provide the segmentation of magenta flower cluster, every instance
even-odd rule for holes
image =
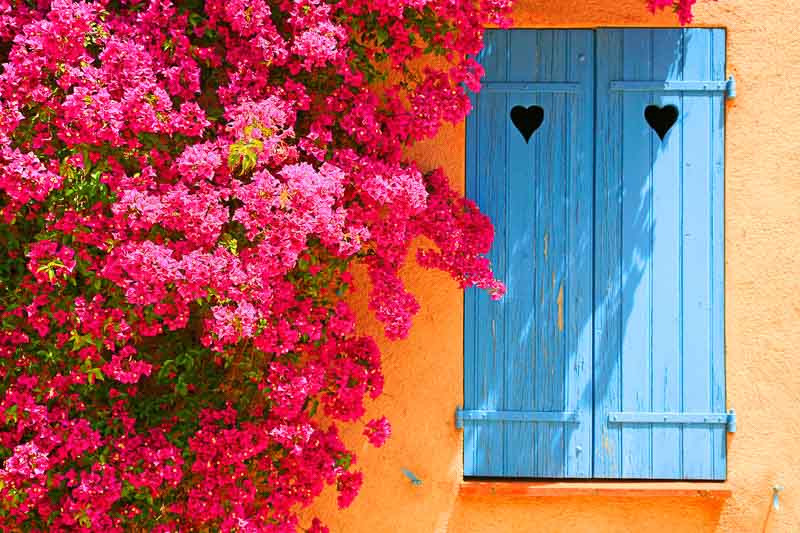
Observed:
[[[361,423],[366,440],[381,447],[392,432],[386,417],[364,421],[366,398],[376,398],[384,387],[377,341],[356,333],[354,314],[346,302],[356,264],[368,271],[370,306],[390,339],[404,338],[419,306],[398,275],[417,237],[427,238],[418,258],[423,265],[448,271],[463,287],[476,286],[499,298],[504,291],[485,258],[494,236],[488,219],[452,188],[441,170],[426,171],[404,157],[404,148],[435,133],[444,121],[460,121],[470,109],[464,85],[477,90],[482,69],[471,57],[481,48],[483,26],[508,22],[509,0],[349,0],[97,0],[0,0],[0,245],[7,253],[0,269],[0,526],[3,530],[64,531],[327,531],[319,519],[302,525],[296,513],[331,484],[343,508],[354,500],[364,477],[337,429],[340,423]]]
[[[647,5],[652,12],[656,12],[658,10],[662,10],[668,7],[672,8],[677,15],[681,24],[683,25],[688,24],[692,21],[693,16],[692,9],[697,0],[647,0]]]

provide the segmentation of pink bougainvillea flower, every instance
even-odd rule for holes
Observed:
[[[366,435],[370,443],[377,447],[381,447],[391,435],[391,427],[385,416],[378,419],[371,420],[367,423],[363,433]]]

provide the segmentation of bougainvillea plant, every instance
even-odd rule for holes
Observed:
[[[418,306],[397,275],[414,238],[425,235],[434,246],[419,253],[419,263],[448,271],[464,286],[478,286],[498,296],[503,292],[484,256],[493,238],[490,222],[451,188],[442,172],[425,173],[403,157],[404,146],[434,134],[443,121],[461,121],[470,106],[462,84],[477,90],[481,68],[467,56],[480,50],[483,24],[504,23],[509,0],[276,1],[252,0],[109,0],[94,2],[0,0],[0,243],[6,256],[0,265],[0,526],[3,530],[292,531],[301,526],[294,512],[332,484],[342,507],[350,504],[362,483],[355,456],[339,439],[337,422],[363,422],[365,439],[379,447],[391,432],[385,417],[364,422],[364,398],[380,395],[383,381],[376,341],[354,333],[354,315],[346,303],[353,263],[365,264],[370,280],[370,305],[390,339],[404,337]],[[418,66],[425,55],[438,57],[439,68]],[[324,529],[316,520],[305,528]]]
[[[668,7],[671,7],[678,17],[680,22],[682,25],[689,24],[693,18],[692,9],[697,0],[647,0],[647,5],[652,12],[663,10]]]
[[[362,483],[355,456],[340,440],[337,423],[363,423],[365,439],[380,447],[391,432],[386,418],[364,421],[364,400],[381,394],[383,380],[376,341],[356,333],[354,314],[346,303],[354,264],[362,264],[369,273],[370,307],[391,339],[404,337],[419,306],[397,275],[415,238],[423,235],[432,246],[417,253],[419,264],[448,271],[463,287],[476,286],[499,298],[504,293],[484,255],[492,243],[492,226],[473,204],[451,189],[442,171],[424,172],[404,157],[404,147],[435,134],[442,123],[462,120],[470,106],[464,89],[477,90],[482,70],[470,57],[480,49],[484,25],[507,23],[509,0],[103,0],[90,3],[61,0],[0,0],[0,241],[5,257],[0,263],[0,529],[44,531],[265,531],[326,530],[318,520],[301,525],[295,511],[335,484],[341,508],[350,504]]]

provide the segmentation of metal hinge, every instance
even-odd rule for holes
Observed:
[[[730,75],[726,83],[726,95],[728,99],[736,98],[736,82],[734,76]]]
[[[725,413],[686,413],[664,412],[610,412],[608,415],[608,424],[659,424],[682,425],[726,425],[727,432],[734,433],[736,430],[736,412],[732,409]]]

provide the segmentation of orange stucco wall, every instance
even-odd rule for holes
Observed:
[[[728,102],[726,136],[726,338],[727,401],[738,413],[738,431],[728,439],[728,482],[732,495],[725,500],[703,497],[655,496],[650,492],[623,496],[563,494],[545,497],[462,494],[462,434],[454,428],[454,408],[462,402],[462,295],[446,274],[419,269],[411,258],[403,276],[423,307],[408,338],[400,342],[382,342],[386,377],[385,395],[370,405],[368,415],[387,414],[393,425],[393,438],[380,450],[363,443],[363,438],[351,438],[366,477],[361,494],[348,510],[336,511],[335,494],[329,489],[308,513],[320,516],[335,533],[426,532],[609,532],[613,531],[726,532],[800,532],[800,72],[800,13],[790,0],[701,0],[696,9],[695,25],[724,26],[728,31],[728,71],[737,77],[737,98]],[[677,20],[669,13],[653,16],[644,9],[644,0],[517,0],[514,26],[526,28],[628,26],[674,26]],[[437,138],[414,148],[412,154],[425,168],[444,166],[455,185],[464,187],[464,125],[445,128]],[[362,280],[358,294],[365,331],[381,338],[380,329],[366,312],[367,282]],[[780,510],[772,510],[772,486],[783,485]],[[407,468],[424,481],[414,487],[400,469]]]

